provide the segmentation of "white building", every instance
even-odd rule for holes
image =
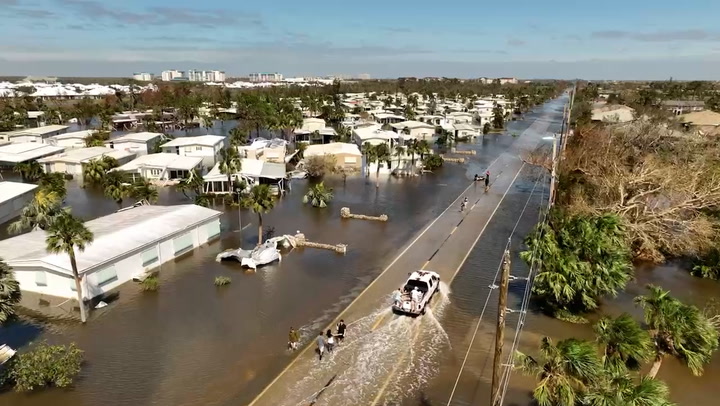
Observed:
[[[382,130],[382,126],[379,124],[373,124],[369,125],[356,127],[352,132],[353,139],[358,146],[363,146],[366,142],[372,145],[378,145],[382,143],[388,143],[391,149],[397,142],[400,136],[396,132]]]
[[[397,114],[385,112],[378,112],[374,113],[371,113],[375,121],[381,124],[391,124],[401,122],[405,120],[405,117]]]
[[[147,179],[154,180],[178,180],[187,176],[191,170],[195,170],[202,175],[202,163],[203,159],[200,157],[189,157],[168,153],[157,153],[155,154],[143,155],[113,170],[125,172],[131,175],[133,181],[140,176]]]
[[[46,144],[34,143],[19,143],[15,144],[9,144],[0,146],[0,166],[12,167],[16,164],[26,162],[53,155],[63,152],[64,148]]]
[[[424,122],[411,120],[397,123],[390,125],[400,134],[402,139],[408,139],[425,140],[429,142],[435,136],[435,126]],[[410,133],[406,135],[406,131]]]
[[[0,182],[0,224],[3,224],[19,216],[23,208],[33,199],[35,190],[38,186],[33,184],[5,181]],[[3,252],[0,258],[7,255]]]
[[[268,184],[272,192],[276,194],[283,192],[285,187],[286,169],[284,163],[276,163],[253,159],[241,159],[241,167],[240,171],[231,175],[232,182],[239,181],[245,181],[249,187],[258,184]],[[223,174],[220,170],[218,162],[209,173],[203,176],[204,184],[204,190],[207,193],[220,194],[228,194],[227,181],[227,174]]]
[[[0,142],[4,142],[6,141],[16,143],[42,143],[50,137],[57,135],[66,133],[68,126],[60,125],[49,125],[34,128],[30,128],[0,133]]]
[[[266,139],[258,136],[250,145],[244,146],[238,146],[237,149],[241,157],[242,158],[251,159],[255,159],[268,162],[283,163],[288,159],[287,152],[287,141],[280,139]]]
[[[108,292],[133,278],[176,258],[220,236],[220,220],[221,212],[194,205],[159,206],[145,205],[124,210],[86,222],[86,227],[94,234],[94,241],[83,250],[75,253],[84,299],[88,300]],[[46,231],[38,230],[0,241],[0,249],[6,262],[13,270],[22,290],[63,298],[73,298],[77,295],[68,254],[51,254],[46,251]]]
[[[326,144],[310,145],[303,152],[304,160],[316,156],[333,155],[336,159],[336,165],[345,169],[359,171],[362,166],[362,154],[358,146],[356,144],[335,142]]]
[[[478,136],[483,133],[481,128],[468,123],[459,123],[453,125],[453,131],[455,139],[473,138]]]
[[[105,142],[106,146],[116,149],[120,149],[135,153],[137,156],[146,155],[151,152],[152,152],[156,145],[161,141],[163,134],[159,133],[141,132],[139,133],[130,133],[117,138],[115,138]]]
[[[179,137],[161,145],[162,151],[168,153],[190,157],[200,157],[204,166],[209,168],[215,165],[221,151],[225,145],[225,137],[214,135],[201,135],[203,136],[183,137]]]
[[[224,82],[226,78],[225,73],[226,72],[214,70],[212,71],[198,70],[188,70],[186,76],[189,81],[206,82]]]
[[[176,70],[168,70],[161,73],[161,77],[162,81],[170,81],[184,77],[184,72]]]
[[[633,121],[635,118],[635,110],[630,107],[622,105],[606,105],[604,106],[594,107],[591,112],[591,121],[598,121],[616,123],[623,123]]]
[[[250,82],[283,82],[283,75],[279,73],[250,73],[249,78]]]
[[[93,160],[100,159],[104,156],[108,156],[117,160],[120,165],[127,163],[135,157],[135,154],[132,152],[104,147],[90,147],[88,148],[79,148],[67,150],[66,152],[39,159],[38,161],[43,167],[45,173],[63,173],[72,175],[76,177],[82,177],[83,173],[83,166]]]
[[[81,131],[71,132],[63,134],[52,136],[46,139],[45,143],[50,145],[63,147],[67,150],[70,149],[81,148],[85,148],[85,142],[86,138],[91,136],[97,131],[93,130],[83,130]]]
[[[141,73],[133,73],[133,79],[139,81],[143,81],[148,82],[153,80],[153,75],[150,73],[143,72]]]

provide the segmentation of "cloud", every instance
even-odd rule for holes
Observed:
[[[9,10],[14,16],[18,16],[27,17],[33,19],[44,19],[55,18],[56,14],[47,10],[37,9],[13,8]]]
[[[511,38],[507,40],[507,45],[517,47],[519,46],[523,46],[527,43],[525,41],[515,38]]]
[[[112,20],[119,23],[137,25],[145,24],[160,25],[189,25],[207,27],[214,27],[218,25],[225,25],[241,23],[245,26],[252,26],[259,27],[264,25],[260,16],[256,14],[214,9],[197,9],[181,7],[152,7],[136,11],[130,11],[119,8],[110,8],[105,4],[92,0],[55,0],[63,6],[73,8],[77,14],[93,20],[102,19]]]
[[[381,28],[381,30],[386,32],[393,33],[399,33],[397,34],[404,33],[410,33],[414,31],[412,28],[406,27],[385,27]]]
[[[673,30],[649,32],[636,32],[617,30],[598,31],[590,33],[592,38],[601,39],[627,39],[644,42],[661,42],[684,41],[720,41],[720,33],[712,32],[700,29],[689,29],[687,30]]]

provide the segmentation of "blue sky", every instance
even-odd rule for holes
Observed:
[[[650,79],[720,79],[720,25],[714,22],[720,14],[720,0],[688,0],[683,2],[635,0],[594,2],[555,0],[544,2],[521,0],[496,2],[472,0],[358,1],[241,1],[219,0],[205,2],[178,0],[0,0],[0,75],[45,74],[87,76],[128,76],[134,71],[159,72],[166,69],[220,69],[235,77],[256,71],[279,71],[287,76],[368,73],[375,77],[420,76],[478,77],[511,76],[526,78]]]

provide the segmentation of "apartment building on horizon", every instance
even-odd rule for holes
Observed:
[[[144,72],[140,72],[142,73],[133,73],[133,79],[139,81],[143,81],[148,82],[153,80],[153,75],[150,73]]]
[[[250,82],[279,82],[283,81],[283,74],[277,73],[252,73],[248,75]]]
[[[182,80],[200,82],[225,82],[226,76],[224,71],[214,70],[209,71],[192,69],[187,71],[172,70],[162,71],[161,77],[163,81],[184,81]]]

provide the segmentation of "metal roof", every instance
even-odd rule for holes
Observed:
[[[205,146],[209,146],[211,147],[223,142],[225,138],[224,136],[212,135],[203,135],[201,136],[183,137],[179,137],[161,145],[161,147],[173,147],[192,146],[196,145]]]
[[[86,222],[86,226],[94,235],[94,241],[82,252],[76,252],[78,271],[82,273],[111,262],[117,258],[138,250],[191,228],[201,223],[220,216],[222,212],[194,205],[158,206],[145,205],[118,212]],[[41,266],[72,274],[68,254],[51,254],[46,251],[46,231],[38,230],[0,241],[0,249],[6,263],[12,267],[33,266]]]
[[[251,177],[258,178],[281,179],[286,177],[285,163],[276,163],[263,161],[261,160],[244,158],[246,159],[241,159],[241,170],[234,175],[238,174]],[[227,175],[221,173],[219,168],[220,164],[216,163],[209,173],[203,177],[207,181],[227,180]]]
[[[30,128],[12,131],[7,132],[3,133],[11,137],[27,135],[40,136],[63,130],[67,129],[69,126],[61,125],[49,125],[35,128]]]
[[[2,181],[0,184],[0,204],[1,204],[14,198],[36,189],[39,185],[16,182],[6,181]]]
[[[59,153],[63,152],[66,148],[52,145],[30,142],[28,143],[21,143],[9,144],[0,146],[0,162],[4,162],[14,164],[37,159]]]
[[[86,163],[92,160],[107,156],[120,160],[135,155],[135,153],[123,150],[114,149],[105,147],[90,147],[84,148],[71,149],[63,153],[39,159],[38,162],[42,163],[55,162],[78,163]]]
[[[168,153],[157,153],[155,154],[143,155],[115,169],[121,171],[135,171],[140,168],[146,167],[175,169],[180,170],[191,170],[199,166],[202,162],[202,157],[191,157]]]
[[[146,142],[162,136],[164,135],[160,133],[140,132],[138,133],[132,133],[128,134],[109,140],[108,142],[118,143],[127,142]]]

